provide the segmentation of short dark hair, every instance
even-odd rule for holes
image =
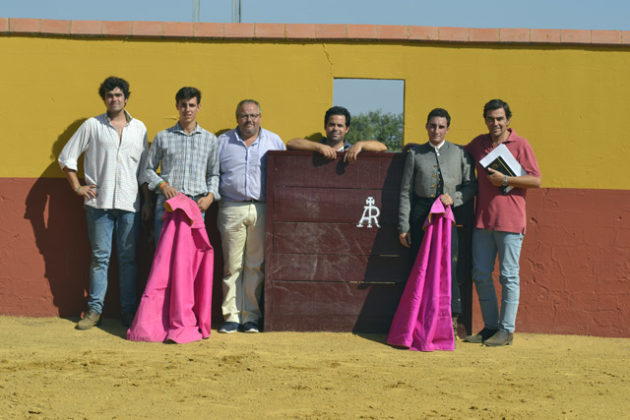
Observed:
[[[488,112],[491,111],[502,108],[504,109],[507,120],[511,119],[512,114],[510,109],[508,103],[500,99],[493,99],[484,104],[483,117],[486,118]]]
[[[324,122],[326,126],[331,115],[341,115],[345,116],[346,126],[349,127],[351,122],[351,115],[349,111],[345,107],[337,106],[333,106],[326,111]]]
[[[176,104],[178,104],[180,100],[188,100],[193,98],[193,97],[197,98],[197,103],[200,104],[201,100],[201,92],[197,88],[191,87],[181,87],[176,94],[175,98],[176,100]]]
[[[442,108],[434,108],[434,109],[430,111],[427,117],[427,124],[428,124],[431,118],[436,117],[445,118],[447,121],[447,127],[450,127],[450,123],[451,119],[450,115],[447,110],[446,110]]]
[[[116,88],[120,88],[124,95],[125,99],[128,99],[130,95],[129,87],[129,83],[125,80],[121,78],[110,76],[100,85],[99,90],[99,94],[104,101],[106,93],[111,91]]]
[[[237,118],[238,118],[238,112],[242,105],[249,103],[255,104],[258,107],[259,113],[262,113],[262,110],[260,105],[259,102],[253,99],[243,99],[245,100],[241,100],[237,105],[235,113]]]

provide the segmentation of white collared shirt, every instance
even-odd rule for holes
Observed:
[[[439,145],[435,146],[430,142],[429,143],[430,146],[434,148],[435,151],[437,156],[439,156],[439,151],[444,144],[445,144],[445,140],[443,140]]]
[[[133,118],[125,111],[127,122],[120,139],[117,131],[111,124],[106,113],[86,120],[65,145],[58,159],[61,167],[77,171],[79,156],[84,153],[84,162],[85,184],[90,185],[96,185],[97,197],[85,201],[85,205],[100,209],[116,209],[134,212],[139,211],[140,201],[138,192],[139,188],[139,174],[144,167],[148,149],[147,132],[145,125],[139,120]]]

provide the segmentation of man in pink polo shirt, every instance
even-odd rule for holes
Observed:
[[[484,327],[479,333],[466,337],[465,341],[484,344],[488,346],[500,346],[512,344],[520,293],[519,276],[519,258],[526,225],[526,192],[528,188],[539,188],[541,184],[541,173],[534,152],[527,140],[519,136],[512,128],[508,128],[512,114],[507,103],[499,99],[494,99],[485,104],[483,114],[489,133],[477,136],[465,148],[475,161],[478,175],[478,196],[476,210],[475,230],[473,234],[473,279],[475,283],[484,321]],[[507,176],[491,168],[487,171],[479,165],[480,160],[500,144],[504,144],[528,174],[520,176]],[[492,276],[497,253],[499,257],[502,292],[500,311]],[[503,193],[501,187],[514,187],[507,193]]]

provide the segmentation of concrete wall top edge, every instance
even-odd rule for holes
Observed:
[[[137,21],[99,21],[4,18],[0,17],[0,35],[45,35],[68,36],[122,37],[149,37],[240,40],[244,39],[300,41],[307,40],[333,40],[385,42],[399,41],[416,42],[452,42],[526,44],[600,45],[614,45],[621,46],[630,45],[630,31],[612,30],[579,30],[512,28],[483,28],[408,26],[360,24],[299,24],[265,23],[161,22]]]

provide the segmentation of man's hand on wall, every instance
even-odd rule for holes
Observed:
[[[362,150],[362,146],[360,142],[358,142],[351,146],[346,152],[344,157],[344,161],[348,163],[351,163],[357,160],[359,154]]]
[[[320,144],[318,148],[318,152],[323,155],[326,159],[334,160],[337,156],[337,154],[336,150],[335,150],[329,146],[328,145]]]

